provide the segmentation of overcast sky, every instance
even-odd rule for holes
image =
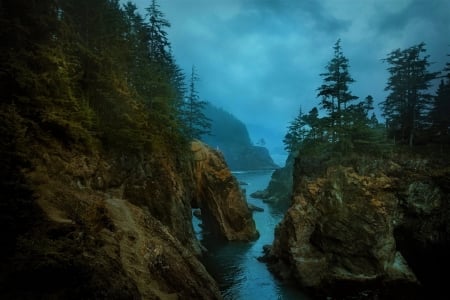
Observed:
[[[431,70],[440,70],[446,61],[450,61],[446,55],[450,53],[450,0],[158,0],[161,9],[171,24],[168,32],[176,61],[189,74],[192,65],[196,66],[200,79],[198,90],[201,98],[234,114],[246,124],[254,141],[264,138],[271,152],[276,152],[276,148],[282,148],[281,142],[288,124],[297,114],[300,106],[305,113],[318,104],[316,89],[323,83],[320,75],[333,54],[332,45],[340,38],[344,54],[350,61],[350,72],[356,82],[350,87],[354,95],[363,98],[370,94],[378,102],[382,101],[386,94],[384,90],[387,78],[386,64],[380,62],[390,52],[398,48],[404,49],[422,42],[426,43],[427,53],[434,64]],[[141,9],[149,6],[151,0],[135,0],[136,5]]]

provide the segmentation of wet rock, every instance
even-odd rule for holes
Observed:
[[[264,209],[255,205],[248,203],[247,205],[250,211],[263,212],[264,210]]]

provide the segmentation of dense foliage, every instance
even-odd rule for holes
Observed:
[[[17,139],[34,134],[43,139],[51,140],[55,138],[67,146],[82,147],[87,150],[100,149],[116,152],[156,152],[170,149],[176,153],[182,152],[190,137],[186,133],[182,107],[186,96],[184,75],[172,56],[171,47],[166,30],[170,25],[155,0],[151,1],[144,17],[139,14],[135,5],[129,2],[122,6],[118,0],[48,0],[42,1],[0,0],[0,37],[2,41],[0,48],[0,67],[1,101],[0,113],[10,119],[6,124],[14,124]]]
[[[355,81],[351,76],[349,70],[349,61],[343,54],[339,39],[333,47],[334,55],[326,67],[326,72],[321,74],[324,82],[318,89],[319,105],[322,111],[314,107],[308,114],[304,114],[301,110],[294,120],[290,122],[284,139],[285,149],[295,155],[300,152],[303,154],[320,153],[330,158],[338,158],[347,157],[353,153],[378,154],[384,150],[388,149],[387,145],[404,144],[414,145],[422,143],[449,143],[450,124],[450,63],[447,64],[438,89],[436,95],[432,95],[433,80],[437,79],[440,72],[430,72],[428,57],[423,55],[426,51],[424,42],[404,50],[398,49],[390,53],[384,61],[389,64],[388,71],[390,75],[385,90],[390,92],[385,101],[381,102],[382,113],[386,120],[386,126],[379,124],[373,110],[374,98],[369,95],[364,100],[357,102],[358,97],[351,94],[349,85]]]
[[[199,95],[196,88],[196,84],[199,79],[194,66],[192,68],[189,87],[188,94],[183,104],[183,113],[182,113],[184,122],[186,125],[186,134],[189,138],[194,139],[201,139],[202,136],[210,134],[211,130],[211,121],[205,114],[205,107],[207,102],[200,99]]]

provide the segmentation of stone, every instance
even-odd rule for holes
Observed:
[[[328,168],[324,175],[314,178],[303,176],[293,176],[299,180],[294,182],[294,189],[292,203],[283,220],[276,229],[273,247],[270,251],[271,269],[283,276],[294,277],[302,286],[321,293],[326,292],[331,294],[348,293],[356,293],[375,285],[393,286],[400,281],[409,286],[418,286],[419,284],[414,274],[396,248],[394,236],[394,219],[396,215],[397,199],[389,190],[393,183],[388,177],[379,172],[376,176],[367,176],[359,174],[351,167],[336,166]]]
[[[207,229],[220,237],[230,240],[242,240],[247,241],[256,239],[259,235],[256,229],[254,221],[238,182],[231,173],[221,153],[198,141],[191,142],[191,148],[194,154],[193,172],[195,187],[195,192],[193,196],[194,201],[202,210],[203,223]]]

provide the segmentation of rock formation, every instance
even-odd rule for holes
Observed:
[[[292,175],[293,171],[294,161],[293,155],[289,155],[286,161],[285,166],[274,171],[271,177],[268,187],[264,190],[254,192],[251,196],[254,198],[260,198],[265,202],[285,208],[289,207],[292,192],[293,182]]]
[[[220,149],[230,169],[235,170],[265,170],[279,168],[272,159],[267,148],[260,146],[256,146],[252,144],[246,125],[241,121],[227,111],[218,108],[208,103],[205,108],[205,114],[212,122],[211,134],[203,136],[202,140],[212,147]]]
[[[100,153],[88,153],[62,147],[52,142],[47,148],[34,144],[30,146],[35,154],[30,163],[11,173],[10,181],[1,184],[10,186],[1,205],[0,221],[9,231],[1,248],[0,273],[0,297],[4,299],[43,298],[68,299],[221,299],[218,286],[198,259],[202,249],[193,232],[191,206],[192,200],[200,204],[210,223],[221,229],[217,233],[227,239],[236,240],[248,240],[254,238],[257,233],[252,219],[237,183],[226,168],[222,156],[197,142],[196,162],[181,162],[169,153],[149,156],[127,155],[108,157]],[[205,156],[206,160],[198,161],[199,156]],[[184,159],[193,159],[188,153]]]
[[[447,201],[449,193],[449,177],[448,166],[440,165],[439,171],[432,172],[432,163],[420,170],[420,158],[410,167],[389,161],[359,162],[351,167],[331,166],[326,168],[326,172],[316,176],[306,176],[303,168],[296,162],[294,177],[294,186],[291,206],[276,230],[274,243],[266,252],[265,260],[269,262],[270,268],[284,278],[294,278],[304,287],[309,288],[319,295],[370,297],[385,297],[405,299],[419,295],[421,281],[441,276],[441,285],[435,288],[443,289],[443,282],[447,277],[443,266],[448,266],[448,260],[442,253],[449,251],[449,209]],[[428,273],[423,273],[426,263],[434,263],[435,275],[428,266]],[[439,260],[432,257],[438,254]],[[440,260],[440,267],[436,261]]]
[[[258,237],[254,221],[238,182],[228,169],[222,155],[217,151],[198,141],[192,143],[191,148],[194,153],[194,164],[193,169],[196,191],[193,198],[195,205],[201,208],[202,212],[202,218],[205,226],[210,231],[215,232],[219,235],[224,237],[228,240],[251,240]]]

